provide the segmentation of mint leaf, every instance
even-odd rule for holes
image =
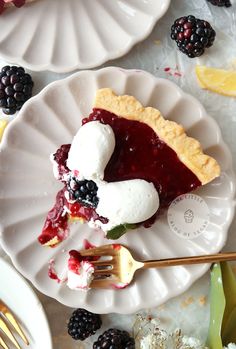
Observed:
[[[134,229],[138,226],[135,224],[123,224],[118,226],[117,226],[107,232],[106,238],[109,239],[115,240],[118,239],[128,231],[126,230],[132,229]]]

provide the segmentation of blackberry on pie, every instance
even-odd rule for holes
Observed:
[[[171,39],[176,41],[178,47],[180,51],[187,55],[188,57],[192,58],[201,56],[204,52],[206,48],[212,47],[216,35],[215,30],[211,27],[210,23],[204,20],[198,19],[191,15],[177,18],[171,28]]]
[[[157,109],[149,107],[143,107],[140,102],[133,97],[128,95],[118,96],[109,88],[98,89],[91,114],[82,120],[82,126],[74,138],[68,154],[68,145],[62,157],[65,170],[65,177],[64,187],[58,196],[53,210],[48,213],[39,241],[44,245],[54,245],[64,239],[62,232],[65,228],[65,222],[81,220],[103,230],[108,238],[117,238],[127,230],[141,225],[148,229],[158,217],[159,208],[164,209],[179,195],[191,192],[197,188],[210,182],[220,175],[220,167],[215,159],[203,153],[200,143],[195,139],[187,136],[183,127],[172,121],[164,119]],[[61,169],[61,161],[55,152],[54,159]],[[61,214],[63,226],[57,225]]]
[[[32,95],[32,89],[34,84],[30,75],[25,72],[24,68],[15,66],[5,66],[1,69],[0,76],[0,106],[5,114],[10,115],[15,114]]]
[[[67,188],[70,194],[70,199],[73,201],[78,201],[78,202],[90,207],[96,207],[98,203],[99,200],[97,196],[97,192],[98,188],[95,182],[91,180],[77,180],[76,177],[70,177],[67,183]]]

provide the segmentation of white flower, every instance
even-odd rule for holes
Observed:
[[[208,349],[198,339],[191,337],[183,336],[180,329],[175,330],[174,332],[169,334],[164,330],[160,328],[160,321],[157,319],[138,315],[135,322],[134,327],[134,336],[136,339],[136,348],[139,349]],[[236,349],[236,347],[230,347],[226,349]]]
[[[225,349],[236,349],[236,344],[232,343],[231,343],[226,347],[223,348]]]
[[[179,349],[205,349],[205,347],[198,339],[191,337],[189,337],[185,336],[181,338],[182,344]]]
[[[161,331],[160,330],[160,335],[158,334],[150,333],[142,338],[140,342],[140,349],[165,349],[166,347],[165,343],[167,338],[166,337],[166,333],[161,333]]]

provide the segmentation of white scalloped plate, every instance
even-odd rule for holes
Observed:
[[[38,0],[24,6],[20,9],[13,8],[6,11],[0,16],[0,55],[5,59],[22,65],[36,71],[48,70],[61,73],[72,71],[76,69],[85,69],[98,66],[109,60],[120,57],[128,52],[135,44],[148,36],[158,19],[162,17],[169,7],[170,0],[62,0]]]
[[[223,247],[227,237],[227,231],[234,213],[234,200],[235,188],[231,157],[228,149],[222,140],[220,131],[214,120],[208,116],[199,102],[189,95],[185,94],[174,84],[168,80],[156,78],[142,71],[126,70],[111,67],[95,71],[85,71],[75,74],[68,78],[51,84],[24,106],[18,117],[10,125],[4,136],[0,154],[0,204],[1,240],[3,247],[11,257],[16,267],[42,292],[69,306],[76,307],[82,306],[92,311],[100,313],[116,312],[121,313],[131,313],[145,307],[155,306],[184,291],[208,269],[208,265],[168,268],[160,270],[153,269],[137,273],[134,284],[123,290],[92,290],[88,292],[72,291],[50,279],[47,274],[48,261],[55,257],[58,270],[62,269],[70,249],[81,248],[84,237],[96,245],[107,243],[102,234],[95,232],[86,225],[75,224],[71,228],[70,237],[55,249],[41,247],[37,241],[37,237],[42,227],[48,210],[53,204],[56,193],[60,186],[53,176],[49,155],[57,149],[61,144],[70,143],[81,124],[81,117],[90,114],[96,89],[103,87],[111,87],[117,94],[132,94],[145,105],[157,107],[165,117],[183,124],[189,134],[200,140],[205,151],[219,160],[222,170],[220,178],[195,192],[204,198],[210,209],[210,222],[205,232],[195,240],[184,240],[172,233],[168,225],[165,213],[150,229],[141,228],[129,232],[118,241],[130,247],[136,256],[142,259],[150,259],[210,253],[215,253]]]
[[[33,290],[23,277],[16,271],[14,267],[1,258],[0,259],[0,273],[1,277],[0,292],[0,298],[12,310],[19,320],[30,343],[30,348],[39,349],[45,348],[46,349],[52,349],[52,342],[51,335],[47,319],[43,308],[39,300]],[[22,348],[29,348],[25,345],[22,346],[22,341],[18,340]]]

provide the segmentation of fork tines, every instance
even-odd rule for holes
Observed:
[[[6,336],[14,345],[17,349],[21,349],[21,348],[18,342],[13,334],[11,328],[10,330],[10,326],[14,329],[26,344],[29,345],[28,339],[26,337],[18,322],[13,314],[5,304],[0,300],[0,328],[1,330]],[[9,349],[6,343],[3,338],[3,337],[0,336],[0,348]]]
[[[5,342],[0,335],[0,348],[6,349],[10,349],[9,348]]]

